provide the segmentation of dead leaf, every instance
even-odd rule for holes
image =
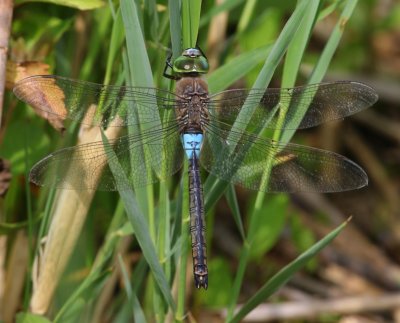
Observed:
[[[27,77],[35,75],[45,75],[49,74],[49,70],[50,66],[44,63],[35,61],[28,61],[19,63],[11,61],[7,61],[6,74],[6,89],[11,90],[17,82]]]

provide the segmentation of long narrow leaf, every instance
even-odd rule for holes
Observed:
[[[127,49],[128,50],[129,66],[132,85],[136,86],[153,87],[154,85],[150,62],[147,53],[143,34],[138,15],[137,8],[134,1],[122,0],[121,3],[121,10],[125,29]]]
[[[348,222],[345,222],[314,245],[275,275],[254,295],[251,299],[247,301],[229,322],[240,322],[246,315],[260,304],[267,299],[281,287],[299,270],[313,257],[326,246],[344,229]]]
[[[182,48],[181,40],[182,30],[181,22],[180,17],[180,7],[181,1],[173,0],[169,0],[169,10],[170,26],[171,42],[173,55],[172,58],[175,58],[181,54]]]
[[[201,0],[184,0],[182,3],[182,20],[183,42],[184,48],[195,47],[197,44],[197,38],[199,26],[201,7]]]
[[[118,261],[122,275],[124,284],[124,287],[126,291],[127,297],[131,306],[132,311],[134,320],[136,322],[146,322],[145,316],[142,308],[135,292],[131,287],[128,273],[125,267],[125,264],[121,256],[122,255],[118,255]]]
[[[320,5],[320,0],[311,0],[305,15],[288,49],[285,61],[282,78],[282,88],[294,87],[299,70],[300,64],[302,59],[308,42],[311,36],[313,27],[317,18],[318,9]]]
[[[304,16],[305,11],[307,8],[308,1],[303,0],[299,4],[286,24],[277,40],[271,50],[253,86],[255,88],[266,88],[268,85],[272,77],[275,70],[280,62],[293,38],[295,33],[301,22]],[[224,182],[217,180],[213,177],[208,177],[205,184],[205,192],[207,192],[205,199],[205,208],[206,212],[219,198],[226,188],[227,182]],[[242,129],[247,123],[245,119],[251,114],[250,109],[242,109],[247,112],[238,115],[238,124],[232,128]]]
[[[226,89],[234,83],[243,77],[248,73],[260,63],[265,60],[271,49],[272,45],[268,44],[268,45],[243,53],[237,56],[216,70],[210,75],[206,78],[208,83],[209,89],[211,93],[216,93]]]
[[[308,81],[309,85],[310,84],[321,82],[328,68],[332,58],[336,50],[342,36],[344,29],[344,22],[349,20],[357,4],[357,0],[347,0],[346,4],[340,17],[320,57]],[[282,142],[289,142],[293,136],[296,130],[289,130],[289,129],[282,132],[279,140]]]
[[[175,311],[175,304],[172,297],[167,280],[159,262],[156,252],[156,249],[149,235],[149,228],[139,207],[132,189],[125,189],[130,186],[128,182],[124,184],[124,189],[119,190],[126,212],[134,230],[135,234],[144,256],[163,295],[166,301],[171,308]],[[120,178],[121,182],[126,177],[124,171],[121,166],[117,161],[117,158],[112,149],[106,149],[110,168],[116,178]],[[103,141],[105,145],[109,145],[106,138],[103,133]]]

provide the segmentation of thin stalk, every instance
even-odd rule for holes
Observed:
[[[188,210],[189,210],[189,202],[188,177],[188,161],[185,159],[183,170],[183,174],[181,183],[182,201],[182,222],[180,255],[179,259],[178,284],[178,288],[177,309],[175,318],[179,322],[184,321],[185,317],[186,284],[186,275],[187,265],[189,250],[189,231],[190,218]]]
[[[231,295],[230,302],[228,305],[227,320],[228,321],[232,319],[241,288],[243,284],[243,280],[247,266],[250,254],[250,246],[245,240],[242,247],[239,258],[239,262],[235,277]]]
[[[29,173],[29,164],[30,166],[29,157],[29,151],[27,145],[25,145],[25,169],[26,173],[25,178],[25,183],[26,197],[27,207],[28,229],[28,239],[30,247],[35,245],[34,229],[32,209],[32,201],[30,192]],[[27,277],[26,282],[29,282],[32,274],[32,267],[34,259],[34,254],[35,248],[31,248],[28,257],[29,257],[28,261],[29,265],[26,273]],[[31,284],[26,283],[24,293],[24,309],[28,308],[29,304],[29,297],[32,288]],[[26,137],[25,144],[27,144],[28,140],[27,136],[27,132],[25,133]]]
[[[4,92],[6,80],[6,67],[8,50],[9,34],[10,36],[11,25],[13,10],[13,0],[2,0],[0,3],[0,128],[1,126],[2,116],[4,96]]]
[[[293,39],[294,34],[297,30],[299,25],[296,21],[301,21],[303,16],[307,9],[307,2],[303,0],[299,1],[295,11],[285,26],[282,32],[278,38],[259,75],[253,87],[256,88],[262,88],[266,86],[272,77],[273,70],[266,69],[272,65],[276,67]],[[232,317],[233,313],[234,305],[237,301],[242,283],[249,256],[249,247],[251,247],[253,232],[255,232],[254,223],[257,222],[253,219],[258,215],[265,197],[265,192],[260,192],[257,196],[255,206],[252,213],[250,213],[249,218],[250,226],[246,241],[245,241],[241,252],[240,267],[235,278],[235,287],[228,312],[229,317]],[[273,163],[273,158],[271,157],[267,161],[261,182],[261,190],[264,191],[268,184],[268,182]],[[247,124],[250,114],[239,113],[237,120],[243,121]],[[244,131],[241,126],[235,123],[231,129],[235,128],[238,131]],[[244,104],[250,109],[256,108],[245,102]],[[274,156],[273,152],[270,156]]]
[[[248,0],[245,5],[241,16],[238,25],[238,32],[240,33],[244,31],[247,28],[252,16],[257,0]]]

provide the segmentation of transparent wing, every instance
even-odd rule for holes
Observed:
[[[347,81],[323,83],[284,89],[275,88],[263,89],[237,89],[224,91],[211,96],[208,104],[211,117],[225,123],[233,124],[240,113],[245,114],[247,119],[246,126],[259,129],[267,122],[268,128],[297,129],[312,127],[331,120],[340,119],[365,109],[372,105],[378,100],[378,96],[374,89],[362,83]],[[280,112],[285,112],[285,120],[283,124],[277,124],[277,116]]]
[[[26,78],[16,83],[13,91],[17,97],[30,105],[41,115],[49,119],[59,118],[61,120],[70,119],[88,125],[106,127],[110,125],[115,126],[124,126],[148,123],[150,128],[160,119],[159,110],[175,106],[176,95],[170,92],[154,88],[103,85],[70,79],[52,75],[40,75]],[[136,114],[130,113],[133,107],[138,113]]]
[[[339,192],[359,188],[367,184],[368,178],[364,171],[356,164],[350,160],[336,153],[294,144],[283,144],[265,139],[246,133],[237,133],[226,129],[209,126],[206,133],[206,138],[201,151],[201,164],[207,171],[223,180],[231,182],[249,189],[268,192]],[[269,179],[265,176],[271,169]]]
[[[125,136],[115,139],[111,139],[106,145],[101,142],[94,142],[58,150],[37,163],[32,169],[30,175],[30,180],[39,185],[59,188],[81,190],[88,189],[108,191],[127,188],[126,185],[143,186],[164,179],[178,171],[181,167],[183,155],[176,122],[170,122],[162,128],[152,129],[147,132]],[[119,176],[112,173],[107,160],[107,154],[112,151],[124,171],[123,178],[114,177]]]

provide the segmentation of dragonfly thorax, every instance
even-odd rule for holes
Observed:
[[[177,100],[176,115],[180,130],[181,133],[203,133],[205,128],[209,121],[209,116],[207,107],[208,97],[208,88],[206,83],[201,77],[185,77],[177,82],[176,89],[177,96],[181,98]]]

